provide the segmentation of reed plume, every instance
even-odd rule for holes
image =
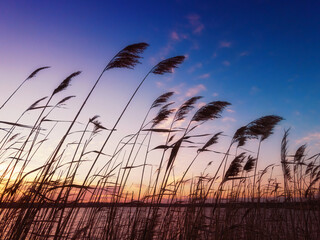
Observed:
[[[178,65],[179,65],[184,61],[185,57],[183,56],[178,56],[174,57],[171,58],[167,59],[166,59],[160,62],[153,68],[151,72],[154,74],[161,75],[165,74],[166,73],[171,73],[174,71],[172,70],[178,67]]]
[[[294,162],[299,164],[302,163],[303,159],[305,156],[305,151],[307,146],[308,145],[304,144],[302,145],[297,149],[295,154],[294,157]]]
[[[140,54],[144,52],[144,51],[149,45],[149,44],[142,42],[143,43],[138,43],[129,45],[124,48],[116,54],[114,58],[108,63],[104,70],[105,71],[115,68],[126,68],[133,69],[136,64],[140,63],[139,58],[141,58]]]
[[[255,166],[255,163],[257,159],[250,155],[249,155],[246,163],[243,168],[244,171],[249,172],[253,170]]]
[[[50,68],[49,66],[44,66],[46,67],[41,67],[35,70],[20,84],[14,91],[6,100],[1,106],[0,109],[1,110],[8,102],[15,94],[24,84],[24,83],[33,78],[37,75],[37,73],[45,69]]]
[[[173,109],[168,109],[169,106],[173,104],[174,103],[169,103],[167,104],[162,107],[161,108],[154,119],[152,121],[152,128],[156,127],[158,125],[162,122],[168,119],[171,113],[172,114],[175,110]]]
[[[174,122],[180,121],[184,119],[187,114],[194,108],[194,104],[200,99],[203,97],[201,96],[194,96],[196,97],[192,97],[183,103],[178,109],[176,113],[174,118]]]
[[[64,90],[69,86],[72,79],[82,73],[80,72],[82,71],[79,71],[75,72],[70,75],[60,83],[60,85],[53,91],[52,95],[54,95]]]
[[[219,137],[222,133],[223,132],[219,132],[215,134],[204,144],[204,146],[196,151],[200,152],[207,151],[208,151],[208,149],[210,146],[215,144],[218,143],[218,139]]]
[[[280,239],[285,232],[285,237],[292,239],[318,239],[319,227],[319,186],[320,176],[319,153],[309,157],[305,144],[301,146],[292,154],[288,151],[288,130],[286,130],[281,145],[281,163],[284,179],[284,189],[272,170],[278,166],[273,164],[256,173],[261,143],[268,139],[282,118],[274,115],[264,116],[253,121],[237,130],[225,150],[214,149],[223,135],[219,129],[212,134],[200,131],[207,128],[198,128],[196,134],[190,135],[191,130],[210,120],[220,118],[223,110],[231,103],[220,101],[209,102],[192,113],[200,96],[192,97],[176,108],[170,100],[174,92],[168,92],[161,95],[152,102],[139,128],[121,139],[113,152],[106,145],[140,87],[150,74],[160,75],[172,72],[185,58],[181,56],[166,59],[154,66],[140,82],[111,129],[104,127],[97,114],[90,118],[81,130],[72,130],[88,99],[106,71],[118,68],[132,68],[138,63],[147,43],[129,45],[117,53],[105,67],[73,119],[49,156],[48,148],[44,148],[47,160],[43,165],[29,170],[26,166],[31,160],[43,157],[38,149],[46,142],[57,125],[67,121],[54,120],[47,118],[55,108],[62,108],[73,96],[64,97],[55,104],[50,103],[51,99],[68,88],[71,82],[81,72],[75,72],[62,81],[53,91],[49,100],[45,97],[34,102],[22,113],[35,113],[38,108],[41,112],[34,124],[26,125],[16,121],[0,121],[0,124],[9,125],[0,146],[0,230],[0,239],[208,239]],[[256,155],[253,151],[242,148],[249,139],[259,143]],[[94,137],[101,132],[106,134],[101,146],[97,147]],[[282,201],[290,199],[292,190],[301,194],[294,202]],[[49,126],[54,126],[48,131],[43,131],[41,124],[45,122]],[[190,172],[192,165],[197,169],[206,166],[201,172]],[[14,131],[16,127],[31,128],[31,132],[26,128],[21,133]],[[258,202],[250,201],[256,189]],[[167,135],[165,139],[153,137],[158,133]],[[96,164],[100,157],[103,158],[103,168]],[[271,172],[266,184],[264,178],[272,166]],[[155,149],[162,150],[162,155],[152,154]],[[27,79],[33,78],[38,72],[34,72]],[[231,164],[227,165],[228,158],[232,158]],[[245,151],[238,155],[239,148]],[[174,166],[179,159],[179,168]],[[81,170],[87,171],[83,177]],[[291,174],[291,165],[295,168]],[[194,166],[197,159],[200,163]],[[45,99],[47,104],[41,104]],[[131,185],[130,178],[134,179]]]
[[[288,180],[292,179],[291,178],[290,168],[288,162],[287,158],[288,152],[287,154],[288,142],[288,138],[289,130],[291,129],[287,129],[286,131],[285,129],[284,135],[281,142],[281,164],[283,173],[284,181],[284,191],[286,199],[286,200],[288,199],[290,194],[288,190]]]
[[[212,119],[220,118],[221,117],[220,113],[223,111],[226,106],[230,105],[230,103],[221,101],[213,101],[215,102],[211,102],[200,108],[195,114],[191,120],[191,121],[200,122],[204,122],[209,120]]]
[[[275,115],[267,115],[269,116],[264,116],[257,119],[248,124],[247,127],[248,132],[247,132],[251,137],[256,138],[260,137],[261,141],[263,141],[269,137],[273,132],[274,127],[282,120],[283,120],[283,118]]]
[[[233,161],[231,163],[228,169],[225,174],[223,181],[224,182],[231,180],[235,177],[240,173],[242,167],[241,163],[244,161],[245,157],[246,157],[244,152],[242,152],[242,153],[235,157]]]
[[[26,112],[27,111],[33,110],[37,108],[39,103],[47,98],[48,97],[44,97],[36,101],[31,105],[29,106],[31,107],[27,108]]]
[[[175,93],[173,92],[167,92],[161,95],[152,103],[151,108],[155,108],[158,107],[163,104],[167,102],[170,97]]]

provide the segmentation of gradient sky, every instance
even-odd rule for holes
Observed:
[[[77,95],[79,102],[70,103],[70,109],[79,105],[105,65],[117,51],[129,44],[143,41],[150,44],[144,55],[142,62],[134,71],[128,70],[114,71],[105,76],[94,96],[89,102],[84,114],[83,120],[98,113],[105,126],[110,127],[114,122],[112,117],[119,113],[140,79],[160,60],[177,55],[187,55],[185,63],[172,74],[150,77],[139,93],[128,114],[139,122],[152,101],[163,92],[170,90],[176,91],[178,101],[194,95],[204,95],[203,101],[222,100],[229,101],[232,105],[215,126],[214,134],[222,124],[229,135],[237,128],[263,115],[276,114],[285,118],[270,141],[270,148],[276,146],[278,152],[283,130],[291,126],[290,141],[292,152],[301,144],[308,142],[311,150],[320,147],[320,93],[320,44],[320,1],[266,1],[262,0],[250,1],[83,1],[29,1],[0,1],[0,59],[1,103],[28,74],[38,67],[48,65],[53,67],[41,73],[17,95],[17,100],[8,104],[7,108],[16,110],[0,114],[2,119],[11,120],[16,116],[36,99],[48,94],[67,76],[78,69],[83,71],[64,95]],[[268,156],[279,158],[280,152]],[[122,126],[129,126],[125,119]],[[73,116],[73,112],[62,116]]]

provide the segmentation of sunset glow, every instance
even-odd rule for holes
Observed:
[[[0,239],[217,239],[233,239],[237,236],[252,239],[278,238],[280,232],[286,231],[292,239],[317,239],[320,228],[314,225],[319,215],[304,216],[305,221],[312,223],[306,228],[292,217],[299,210],[301,214],[312,213],[319,200],[320,162],[320,111],[319,48],[320,32],[319,2],[313,1],[295,1],[285,2],[260,0],[240,1],[179,1],[43,1],[0,1],[0,78],[1,84],[0,107]],[[291,224],[279,224],[275,235],[270,233],[277,221],[270,221],[265,234],[255,235],[248,230],[265,225],[262,220],[274,215],[281,221],[292,221]],[[260,213],[262,207],[271,212]],[[285,209],[294,209],[290,214]]]

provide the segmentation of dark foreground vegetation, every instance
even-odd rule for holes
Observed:
[[[72,73],[53,91],[50,97],[41,98],[24,111],[16,122],[0,119],[0,239],[273,239],[320,239],[319,183],[320,175],[319,153],[308,157],[305,144],[301,146],[293,153],[288,152],[288,129],[284,134],[281,144],[281,160],[277,166],[272,164],[263,169],[258,169],[260,149],[283,117],[271,115],[261,117],[239,128],[230,139],[229,144],[223,152],[214,150],[214,146],[225,135],[221,132],[204,133],[199,130],[201,125],[218,118],[230,103],[223,101],[214,101],[197,108],[200,96],[192,97],[179,105],[170,101],[174,93],[169,91],[158,97],[151,105],[139,129],[122,138],[111,154],[109,146],[118,124],[140,88],[149,75],[162,75],[170,72],[184,61],[183,55],[167,59],[154,66],[142,80],[111,129],[103,126],[96,115],[90,118],[81,131],[74,131],[79,117],[103,75],[115,68],[132,68],[139,63],[140,56],[147,46],[146,42],[128,46],[117,53],[104,69],[71,121],[52,121],[55,111],[65,105],[73,96],[56,99],[81,72]],[[57,124],[69,125],[58,141],[53,141],[53,151],[47,153],[42,165],[30,170],[30,166],[57,129]],[[194,149],[191,159],[186,162],[184,172],[179,176],[175,176],[175,164],[187,149]],[[49,67],[43,67],[34,71],[0,107],[0,112],[13,111],[6,108],[7,103],[14,100],[15,93],[26,83]],[[204,154],[212,159],[201,173],[190,174],[191,169]],[[22,123],[26,114],[36,115],[36,121],[30,125]],[[244,147],[249,142],[255,142],[258,147],[254,152],[246,151]],[[83,164],[87,167],[85,173],[80,182],[78,175]],[[275,168],[281,168],[282,176],[280,180],[274,177]],[[100,145],[93,142],[98,135],[105,137]],[[137,188],[131,189],[133,176]],[[150,157],[153,152],[158,152],[158,158]],[[165,135],[164,142],[158,143]]]

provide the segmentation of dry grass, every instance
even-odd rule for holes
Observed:
[[[61,107],[74,96],[65,97],[56,104],[52,104],[53,99],[69,86],[70,81],[81,73],[76,72],[67,77],[52,93],[45,104],[41,105],[46,98],[41,98],[30,106],[15,122],[1,121],[0,158],[1,169],[0,176],[0,238],[5,239],[320,239],[319,183],[320,177],[320,155],[307,156],[306,145],[299,147],[294,154],[288,153],[288,129],[285,133],[281,145],[281,160],[280,164],[283,174],[283,179],[277,179],[272,175],[277,166],[271,165],[259,171],[257,167],[261,148],[264,141],[271,136],[275,127],[283,118],[273,115],[261,117],[238,129],[224,152],[215,151],[214,147],[224,135],[221,131],[213,134],[199,132],[199,126],[222,116],[224,110],[230,103],[222,101],[211,102],[195,111],[196,102],[202,97],[192,97],[176,108],[175,102],[169,102],[174,93],[168,92],[158,97],[151,105],[139,129],[123,137],[112,154],[106,154],[105,150],[121,119],[140,88],[150,74],[160,75],[171,72],[184,61],[183,55],[164,60],[151,69],[139,84],[111,129],[104,127],[97,116],[90,118],[81,131],[73,132],[79,116],[98,84],[103,74],[114,68],[134,68],[148,44],[139,43],[130,45],[121,50],[105,67],[72,120],[64,122],[53,119],[55,109]],[[42,150],[44,142],[50,141],[50,135],[55,132],[58,123],[68,125],[67,129],[56,144],[52,152],[47,153],[47,160],[40,167],[27,171],[36,154]],[[175,174],[175,164],[185,149],[194,149],[191,162],[187,166],[179,178]],[[211,154],[215,157],[200,174],[194,172],[192,178],[186,179],[194,164],[205,154]],[[20,122],[26,112],[35,115],[34,125],[27,125]],[[246,152],[243,147],[249,140],[258,142],[258,147],[255,152]],[[83,163],[89,166],[82,182],[77,181],[77,175]],[[100,148],[93,143],[98,134],[106,136]],[[138,193],[130,189],[132,178],[138,186]],[[28,80],[47,67],[43,67],[34,71],[23,83]],[[106,164],[96,171],[98,159],[103,159]],[[5,111],[4,107],[20,87],[5,101],[0,110]],[[158,134],[165,135],[165,142],[159,143]],[[156,160],[152,154],[156,150],[159,154]],[[52,127],[47,129],[43,128],[44,123]],[[209,170],[214,164],[216,171]]]

